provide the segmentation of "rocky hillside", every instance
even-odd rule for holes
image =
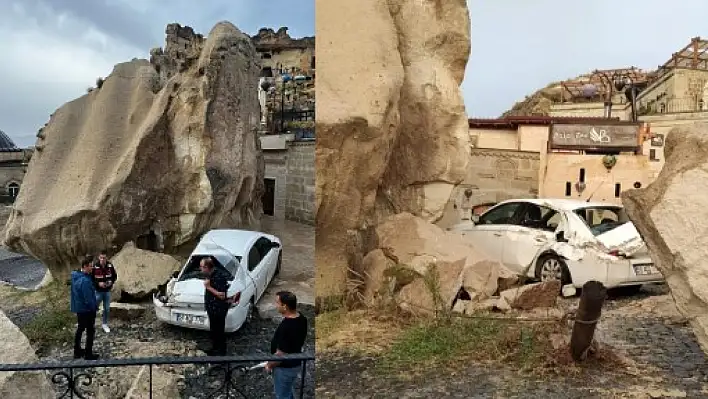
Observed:
[[[563,89],[560,81],[552,83],[528,96],[523,100],[514,104],[514,106],[509,110],[503,113],[501,117],[518,116],[545,116],[549,115],[550,108],[552,104],[560,102],[562,101],[561,92]]]

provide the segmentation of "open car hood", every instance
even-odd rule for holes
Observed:
[[[609,250],[617,250],[628,256],[647,252],[646,246],[638,231],[632,222],[626,222],[624,224],[597,236],[596,239]]]

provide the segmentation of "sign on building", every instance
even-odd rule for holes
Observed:
[[[551,125],[549,141],[549,149],[584,150],[629,151],[634,151],[638,149],[641,130],[641,124],[627,123],[619,123],[615,124],[555,124]]]

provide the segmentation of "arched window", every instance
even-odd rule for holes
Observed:
[[[13,182],[9,184],[8,183],[7,190],[8,194],[14,199],[19,194],[20,186],[17,182]]]

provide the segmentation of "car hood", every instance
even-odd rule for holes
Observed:
[[[204,280],[198,279],[190,279],[188,280],[175,282],[172,290],[171,301],[177,303],[186,303],[203,304],[205,291]]]
[[[617,250],[623,253],[627,256],[631,256],[646,253],[647,249],[645,244],[635,226],[632,222],[626,222],[624,224],[597,236],[596,239],[609,250]]]

